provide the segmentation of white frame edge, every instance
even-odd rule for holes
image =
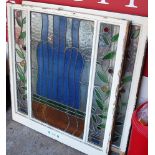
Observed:
[[[86,111],[85,121],[84,130],[84,137],[83,135],[84,142],[88,142],[89,126],[90,119],[89,119],[91,116],[91,111],[92,107],[91,102],[92,95],[92,91],[93,83],[92,85],[94,78],[94,70],[96,65],[93,64],[96,64],[97,54],[98,46],[99,45],[95,44],[96,40],[98,43],[99,26],[97,21],[95,25],[96,25],[94,32],[93,42],[94,44],[93,49],[94,50],[91,50],[96,52],[92,52],[91,62],[90,71],[89,79],[88,94],[87,100]]]

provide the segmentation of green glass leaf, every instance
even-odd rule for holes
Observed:
[[[113,142],[117,142],[119,140],[120,136],[114,136],[112,139]]]
[[[100,102],[97,98],[96,101],[97,105],[100,109],[101,110],[105,109],[104,108],[103,104],[101,102],[101,100]]]
[[[116,53],[117,52],[113,51],[108,53],[103,57],[103,60],[113,59],[115,57]]]
[[[25,63],[24,68],[24,73],[26,73],[27,68]]]
[[[126,106],[128,104],[126,102],[122,102],[121,105]]]
[[[19,77],[21,81],[25,82],[26,80],[24,75],[18,72],[17,72]]]
[[[100,130],[103,129],[105,129],[105,124],[101,124],[96,127]]]
[[[117,121],[116,121],[115,125],[119,126],[123,124],[123,122]]]
[[[106,93],[107,96],[110,96],[111,92],[111,90],[108,90]]]
[[[17,71],[18,69],[19,73],[24,74],[22,69],[20,65],[17,64],[16,67],[17,65]]]
[[[25,81],[25,76],[23,71],[21,67],[19,67],[21,66],[17,64],[16,67],[17,65],[18,74],[21,80],[24,81]]]
[[[97,115],[102,119],[106,119],[108,117],[102,114]]]
[[[27,90],[27,87],[26,86],[22,86],[22,89]]]
[[[110,44],[109,38],[108,40],[108,37],[103,34],[102,33],[102,38],[107,46],[108,45]]]
[[[97,111],[96,110],[93,106],[92,109],[93,111]]]
[[[101,130],[101,127],[97,126],[97,129]]]
[[[113,131],[116,133],[113,135],[117,136],[121,136],[121,133],[117,131]]]
[[[118,41],[119,35],[119,33],[113,36],[111,41],[114,42]]]
[[[108,83],[108,79],[107,75],[102,73],[99,71],[97,73],[98,77],[99,75],[100,81],[101,79],[104,83]]]
[[[26,35],[26,34],[25,30],[23,33],[22,31],[19,37],[21,39],[25,39]]]
[[[99,61],[97,61],[95,62],[99,65],[101,65]]]
[[[24,17],[22,21],[22,24],[26,24],[26,17]]]
[[[131,39],[135,39],[139,36],[140,32],[140,29],[133,31],[131,35]]]
[[[96,96],[101,100],[102,100],[101,96],[98,90],[96,88],[95,90]]]
[[[27,94],[23,94],[23,100],[26,100],[27,96]]]
[[[18,50],[17,48],[16,51],[19,57],[23,59],[25,59],[24,53],[23,52]]]
[[[122,79],[123,84],[127,83],[131,81],[132,81],[132,76],[127,76]]]
[[[21,27],[23,26],[22,23],[23,22],[19,19],[21,18],[16,17],[17,24]]]
[[[108,106],[104,107],[104,112],[107,112],[108,111],[108,107],[106,107]]]
[[[92,116],[93,120],[96,124],[97,121],[95,116],[93,114]]]

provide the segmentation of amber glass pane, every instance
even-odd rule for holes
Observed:
[[[78,137],[82,138],[84,129],[84,125],[86,109],[88,87],[90,66],[91,57],[93,40],[94,28],[94,23],[90,21],[73,18],[68,18],[63,16],[43,14],[39,13],[31,12],[31,62],[32,84],[32,107],[33,117],[52,126],[71,134]]]
[[[100,25],[100,30],[98,48],[97,58],[96,67],[95,82],[93,91],[93,95],[91,116],[89,134],[88,140],[89,142],[101,147],[103,143],[105,127],[106,125],[107,115],[109,104],[109,100],[110,96],[114,70],[115,64],[115,59],[119,35],[119,31],[120,27],[119,26],[102,23]]]

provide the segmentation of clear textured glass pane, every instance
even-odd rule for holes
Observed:
[[[131,26],[130,32],[129,34],[129,38],[126,50],[127,54],[125,58],[125,62],[123,68],[124,72],[123,73],[121,85],[121,89],[119,93],[119,97],[117,106],[116,111],[115,123],[114,128],[114,132],[112,138],[112,143],[117,146],[119,147],[120,146],[121,136],[122,138],[122,133],[124,122],[126,111],[127,108],[131,85],[133,73],[135,62],[137,51],[138,44],[139,40],[140,26],[132,25]]]
[[[23,112],[21,113],[27,114],[27,79],[26,75],[27,71],[26,54],[26,12],[24,11],[19,10],[15,10],[14,13],[14,23],[15,41],[15,58],[16,76],[17,94],[17,108],[19,112]]]
[[[53,15],[31,12],[31,54],[32,92],[32,107],[33,117],[41,121],[59,129],[66,132],[78,137],[82,138],[83,136],[86,108],[88,88],[91,57],[94,31],[94,22],[80,19],[64,17],[64,16]]]
[[[118,26],[109,24],[101,23],[100,26],[99,42],[98,47],[97,60],[96,65],[95,82],[94,86],[93,93],[92,107],[90,124],[88,141],[100,147],[102,147],[103,143],[105,127],[107,118],[107,114],[109,105],[109,100],[110,96],[114,70],[115,64],[115,59],[117,48],[120,27]]]

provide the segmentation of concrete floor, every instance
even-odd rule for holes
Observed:
[[[86,155],[65,145],[58,142],[39,133],[31,129],[16,122],[11,119],[11,111],[10,108],[7,112],[7,116],[6,124],[7,122],[6,133],[6,155]]]
[[[11,113],[11,109],[9,109],[7,110],[6,119],[6,155],[86,155],[72,148],[67,146],[37,132],[12,120]],[[119,155],[116,153],[111,152],[108,154],[113,155]]]

